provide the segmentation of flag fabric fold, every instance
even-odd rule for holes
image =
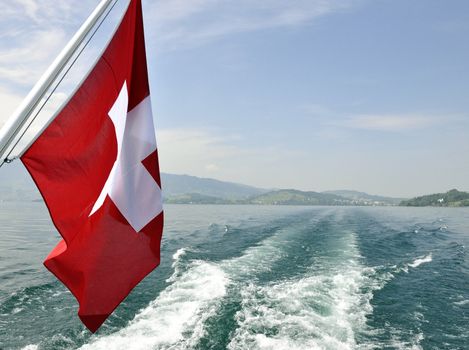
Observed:
[[[143,27],[141,0],[132,0],[121,23],[103,55],[84,82],[59,114],[23,155],[21,159],[40,191],[49,210],[52,220],[63,238],[45,260],[44,264],[55,276],[67,286],[79,302],[78,316],[90,331],[95,332],[113,311],[139,282],[160,263],[160,245],[163,227],[163,218],[160,175],[158,168],[158,156],[151,109]]]

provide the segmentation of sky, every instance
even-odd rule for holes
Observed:
[[[152,100],[161,168],[163,172],[213,178],[267,188],[293,188],[316,191],[349,189],[397,197],[407,197],[445,191],[454,188],[469,191],[469,6],[467,0],[262,0],[143,0],[146,41]],[[98,0],[0,0],[0,125],[5,121],[96,5]],[[47,106],[44,115],[52,114],[86,72],[106,41],[122,13],[126,0],[121,0]]]

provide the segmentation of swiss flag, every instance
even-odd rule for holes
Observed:
[[[160,263],[160,244],[163,227],[161,188],[156,143],[151,109],[144,39],[141,0],[132,0],[123,20],[106,50],[90,74],[62,111],[24,154],[21,159],[41,192],[54,223],[63,238],[45,260],[45,266],[68,287],[79,302],[78,315],[91,332],[95,332],[132,289]]]

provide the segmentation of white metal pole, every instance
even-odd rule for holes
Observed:
[[[0,160],[0,166],[4,161],[3,157],[8,148],[44,95],[59,75],[75,52],[106,10],[114,0],[102,0],[96,8],[50,66],[35,85],[13,114],[7,121],[0,131]]]

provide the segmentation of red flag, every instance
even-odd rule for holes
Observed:
[[[157,152],[150,101],[143,28],[141,0],[132,0],[123,20],[111,42],[93,70],[66,106],[21,158],[42,194],[54,223],[63,238],[43,263],[53,274],[67,286],[79,302],[78,315],[91,332],[95,332],[119,304],[138,283],[160,263],[160,244],[163,226],[163,216]]]

